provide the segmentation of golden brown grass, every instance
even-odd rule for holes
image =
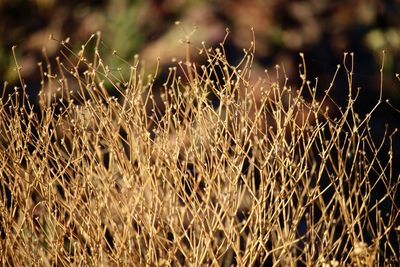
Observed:
[[[120,59],[131,74],[125,78],[122,69],[113,69],[104,62],[100,53],[101,40],[93,36],[78,54],[73,53],[65,42],[56,66],[39,64],[42,80],[37,107],[27,98],[25,81],[10,95],[3,95],[0,106],[1,244],[1,263],[8,266],[126,266],[205,266],[250,266],[254,265],[279,266],[373,266],[399,263],[399,225],[399,175],[392,171],[394,165],[392,142],[395,132],[387,132],[379,140],[372,135],[370,122],[373,111],[382,103],[382,96],[366,116],[359,116],[353,109],[358,93],[352,87],[353,64],[343,64],[333,76],[331,86],[320,91],[308,81],[303,55],[300,70],[301,86],[293,88],[284,73],[278,69],[273,80],[266,74],[257,80],[251,77],[254,43],[244,53],[242,61],[234,66],[228,62],[223,46],[210,48],[203,44],[200,51],[207,61],[203,66],[190,61],[190,57],[170,68],[164,84],[156,85],[157,72],[147,77],[137,57],[130,63]],[[331,96],[336,76],[341,70],[347,74],[349,98],[345,105],[335,103]],[[213,104],[211,94],[218,100],[218,105]],[[344,61],[353,59],[353,55],[346,55]],[[116,92],[114,97],[108,93],[110,88]]]

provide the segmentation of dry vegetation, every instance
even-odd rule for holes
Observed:
[[[93,36],[76,55],[63,41],[63,49],[56,64],[38,64],[43,78],[36,107],[28,98],[26,86],[21,77],[21,86],[9,95],[3,95],[0,106],[1,244],[1,263],[8,266],[126,266],[205,266],[257,265],[276,266],[373,266],[399,263],[399,183],[399,175],[392,171],[394,162],[392,144],[395,132],[385,132],[385,136],[377,138],[372,135],[369,123],[373,112],[382,103],[381,98],[366,116],[357,115],[353,107],[358,94],[352,86],[353,55],[345,56],[344,64],[333,75],[331,87],[321,90],[307,81],[304,59],[301,54],[300,87],[292,88],[284,72],[277,68],[272,79],[267,73],[257,80],[250,76],[255,42],[244,53],[242,61],[234,66],[228,62],[223,46],[211,49],[202,44],[201,55],[208,61],[204,66],[188,60],[171,67],[164,83],[156,86],[154,75],[146,76],[137,56],[132,64],[120,59],[130,72],[129,78],[124,77],[122,69],[113,69],[102,61],[100,36]],[[336,103],[331,97],[336,75],[342,71],[347,73],[349,98],[347,103]],[[118,93],[110,97],[107,86]]]

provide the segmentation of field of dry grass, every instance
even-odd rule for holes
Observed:
[[[392,141],[399,135],[386,129],[384,136],[374,137],[370,121],[376,108],[385,104],[381,96],[366,116],[355,113],[354,107],[359,91],[353,87],[353,54],[345,55],[343,63],[332,76],[330,88],[318,88],[315,82],[309,82],[304,56],[300,55],[299,77],[287,77],[281,67],[255,78],[252,72],[254,41],[243,52],[243,59],[237,64],[229,63],[223,46],[210,48],[203,43],[198,51],[205,63],[191,62],[189,55],[184,62],[176,62],[163,81],[159,82],[158,68],[148,76],[138,57],[129,63],[111,51],[124,67],[114,69],[102,60],[100,36],[94,36],[75,54],[65,41],[56,63],[45,62],[38,65],[42,76],[41,88],[36,105],[28,96],[25,81],[9,95],[2,94],[0,106],[0,197],[1,262],[5,266],[210,266],[394,266],[400,262],[399,174],[392,170],[399,160],[393,157]],[[332,97],[332,90],[348,90],[347,103],[336,103]],[[335,88],[335,77],[340,72],[347,74],[348,88]],[[300,79],[300,85],[294,88],[289,79]],[[110,96],[110,87],[116,93]],[[4,83],[3,92],[9,87]]]

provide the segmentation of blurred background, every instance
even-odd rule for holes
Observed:
[[[400,108],[400,81],[395,77],[395,73],[400,72],[399,60],[400,48],[400,1],[392,0],[315,0],[295,1],[273,0],[266,1],[256,0],[150,0],[144,1],[112,0],[73,0],[69,1],[53,0],[0,0],[0,80],[16,84],[18,80],[11,51],[12,45],[17,45],[17,53],[24,78],[32,90],[39,84],[40,77],[37,62],[43,59],[42,48],[45,47],[50,58],[55,58],[60,48],[58,42],[49,40],[50,33],[60,41],[70,37],[71,46],[78,52],[80,45],[86,42],[92,33],[101,30],[105,44],[111,49],[115,49],[121,57],[129,61],[133,59],[134,54],[138,54],[152,65],[159,55],[162,65],[171,64],[171,58],[184,59],[184,45],[180,41],[196,27],[196,31],[191,36],[192,45],[194,49],[201,47],[201,41],[205,41],[208,46],[217,46],[223,39],[228,27],[231,32],[226,43],[226,49],[233,64],[243,56],[242,49],[249,46],[252,39],[251,27],[254,28],[256,39],[256,55],[255,70],[273,69],[276,64],[284,67],[288,76],[294,83],[299,82],[299,52],[304,52],[308,70],[308,78],[312,81],[319,76],[318,87],[322,93],[329,85],[338,64],[343,63],[343,52],[355,52],[355,65],[354,88],[361,87],[360,103],[357,107],[360,113],[366,112],[376,103],[379,93],[380,75],[379,71],[382,60],[382,50],[386,50],[384,80],[384,99],[389,98],[394,106]],[[342,69],[335,84],[333,91],[339,101],[346,101],[347,94],[345,73]],[[378,122],[382,124],[389,122],[393,126],[399,125],[399,114],[392,109],[378,110]],[[180,25],[175,25],[175,21],[180,21]]]

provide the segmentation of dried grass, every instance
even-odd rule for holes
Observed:
[[[155,86],[157,74],[146,76],[137,56],[131,64],[121,59],[131,73],[126,80],[121,69],[113,69],[102,61],[100,36],[94,35],[76,55],[65,41],[55,69],[48,61],[46,66],[40,65],[42,80],[38,106],[34,107],[27,95],[25,82],[10,95],[3,95],[0,107],[1,243],[1,262],[8,266],[103,266],[138,266],[263,265],[270,266],[373,266],[399,263],[399,175],[392,172],[394,162],[392,144],[395,132],[388,132],[379,140],[372,135],[370,122],[373,111],[383,102],[381,98],[365,117],[358,115],[353,108],[358,94],[352,87],[353,63],[345,63],[354,55],[345,55],[344,63],[333,76],[331,87],[321,92],[307,80],[304,58],[300,70],[301,85],[295,89],[290,86],[284,72],[278,69],[274,82],[265,75],[254,84],[251,76],[254,44],[244,51],[243,59],[235,65],[228,62],[223,46],[212,49],[203,44],[200,51],[207,61],[203,66],[188,60],[171,67],[163,85]],[[331,95],[336,75],[344,68],[347,75],[349,98],[345,105],[335,103]],[[218,99],[218,106],[211,100],[211,95]],[[107,86],[117,93],[111,97]],[[255,89],[262,93],[256,96]]]

